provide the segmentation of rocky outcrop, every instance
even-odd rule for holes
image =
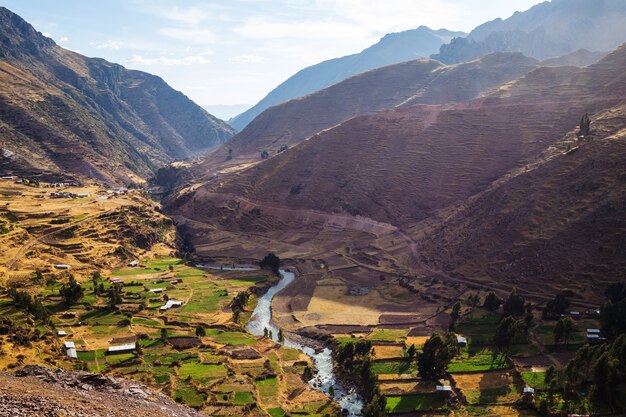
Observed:
[[[125,417],[129,415],[147,417],[164,417],[168,416],[185,417],[199,417],[204,415],[192,409],[177,404],[168,397],[134,381],[83,372],[75,372],[36,366],[27,366],[14,374],[0,374],[0,416],[19,417],[65,415],[79,417]]]

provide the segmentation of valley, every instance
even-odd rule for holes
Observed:
[[[277,86],[262,101],[227,123],[214,117],[157,76],[67,49],[52,39],[3,6],[0,13],[0,417],[40,415],[111,416],[323,417],[618,416],[626,410],[626,65],[626,37],[620,20],[626,10],[619,0],[602,0],[593,8],[580,0],[553,0],[466,32],[420,28],[387,35],[364,51],[307,67]],[[172,27],[158,31],[172,42],[128,59],[138,65],[181,68],[181,74],[191,74],[199,65],[254,64],[264,61],[255,55],[209,57],[223,46],[217,42],[203,52],[195,45],[195,36],[219,36],[196,25],[207,18],[198,9],[153,12],[193,31],[185,34]],[[128,42],[91,43],[97,50],[135,52]],[[189,94],[203,94],[211,88],[191,78],[181,83]],[[251,77],[235,71],[225,84]]]

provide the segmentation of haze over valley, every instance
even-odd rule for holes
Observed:
[[[437,2],[264,2],[124,3],[78,5],[69,0],[56,5],[13,4],[0,10],[0,416],[65,415],[88,416],[346,416],[350,417],[622,415],[626,410],[626,63],[626,0],[553,0],[540,3],[448,0]],[[101,53],[102,57],[85,56],[71,44]],[[104,42],[103,21],[111,27]]]

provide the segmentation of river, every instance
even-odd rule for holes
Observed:
[[[362,399],[353,388],[348,389],[335,379],[334,366],[331,349],[327,348],[316,351],[313,347],[320,344],[311,340],[310,344],[305,343],[310,339],[299,336],[297,342],[285,335],[282,344],[288,347],[299,349],[312,359],[316,372],[314,378],[308,382],[313,388],[322,392],[330,397],[330,387],[334,388],[334,399],[345,412],[348,417],[361,417],[364,404]],[[272,332],[272,339],[279,344],[278,337],[279,329],[272,320],[272,313],[271,304],[275,295],[295,280],[295,273],[288,271],[280,270],[281,280],[258,299],[257,305],[247,326],[248,331],[252,334],[258,336],[263,336],[266,329]],[[242,267],[223,267],[212,265],[196,265],[204,268],[228,270],[253,270],[256,268]]]

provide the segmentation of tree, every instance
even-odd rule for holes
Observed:
[[[160,337],[163,342],[166,342],[168,337],[168,333],[166,328],[161,328],[160,333]]]
[[[267,150],[263,150],[261,153],[261,158],[264,160],[269,158],[269,152]]]
[[[38,268],[37,268],[32,278],[33,282],[38,285],[42,284],[43,282],[43,275],[40,269]]]
[[[64,283],[59,291],[59,293],[63,299],[64,303],[68,306],[74,305],[79,300],[83,297],[83,290],[80,284],[77,283],[75,279],[73,274],[69,274],[68,283],[66,286]]]
[[[591,120],[587,112],[581,118],[579,129],[579,135],[583,136],[587,136],[590,132],[590,128]]]
[[[273,273],[277,275],[279,274],[280,266],[280,258],[276,255],[275,254],[270,252],[270,253],[263,258],[260,263],[260,267],[263,269],[270,269]]]
[[[548,301],[543,316],[545,318],[554,318],[558,317],[566,311],[570,307],[570,302],[566,293],[562,292],[557,294],[553,300]]]
[[[284,341],[284,337],[282,329],[279,329],[278,332],[277,339],[279,343],[283,343]]]
[[[522,327],[522,323],[518,320],[511,316],[507,316],[501,320],[496,330],[493,338],[494,344],[501,352],[508,352],[512,343]]]
[[[450,314],[452,323],[456,323],[460,316],[461,305],[460,302],[457,301],[454,305]]]
[[[121,289],[120,285],[113,285],[109,291],[109,300],[108,304],[110,308],[114,308],[118,305],[122,303],[123,299],[122,298]]]
[[[91,277],[93,286],[93,291],[97,296],[99,293],[99,284],[101,279],[101,275],[100,271],[96,271],[94,272],[93,272]]]
[[[407,356],[409,361],[412,361],[416,354],[416,349],[414,344],[410,344],[412,345],[407,349]]]
[[[206,335],[206,330],[203,326],[199,325],[197,325],[195,331],[196,336],[201,337],[207,336]]]
[[[518,294],[516,289],[514,288],[509,295],[507,299],[503,304],[503,308],[505,316],[509,316],[520,317],[524,314],[525,310],[525,301],[524,297]]]
[[[558,320],[553,331],[554,335],[554,340],[555,344],[559,344],[563,340],[566,344],[573,329],[573,320],[569,317],[565,317]]]
[[[444,375],[448,365],[454,356],[455,352],[455,344],[452,335],[441,336],[441,334],[434,332],[424,345],[422,353],[418,355],[418,369],[421,377],[428,380],[434,380]]]
[[[502,302],[498,296],[493,292],[490,292],[486,297],[482,306],[486,309],[490,311],[497,311],[500,306]]]

